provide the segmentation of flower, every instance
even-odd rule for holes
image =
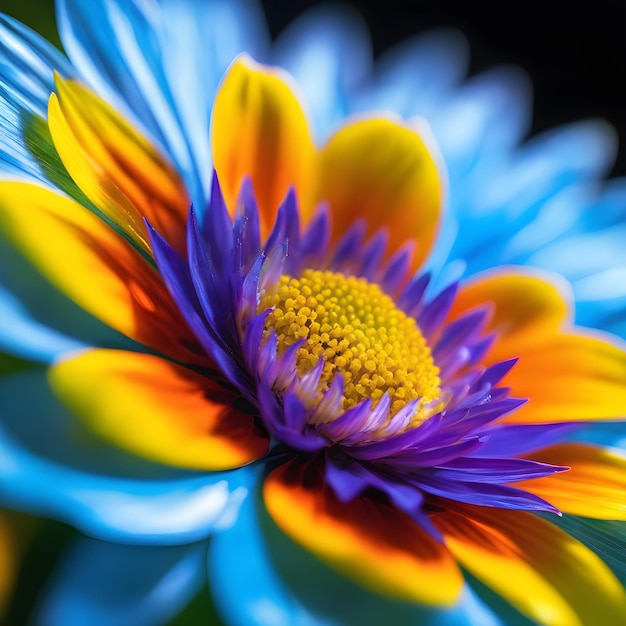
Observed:
[[[621,522],[626,514],[623,455],[585,442],[585,425],[624,418],[626,355],[619,340],[574,326],[564,285],[536,271],[506,266],[465,280],[430,281],[443,256],[455,256],[438,237],[445,184],[436,144],[422,124],[389,115],[350,117],[317,148],[288,76],[241,55],[230,65],[215,95],[210,80],[190,91],[188,71],[205,60],[184,53],[207,37],[170,38],[181,25],[200,24],[220,10],[220,30],[232,13],[220,4],[164,3],[159,14],[135,3],[59,3],[59,22],[72,65],[15,22],[4,19],[8,50],[28,69],[3,75],[5,170],[25,180],[0,183],[0,232],[51,285],[102,322],[87,350],[45,330],[49,343],[38,353],[57,356],[47,372],[37,369],[2,381],[4,503],[60,518],[101,539],[158,545],[195,542],[220,529],[210,545],[211,587],[218,612],[235,623],[270,623],[312,620],[380,624],[382,613],[400,623],[446,619],[469,621],[476,612],[495,602],[485,587],[510,604],[508,609],[543,624],[585,624],[594,622],[600,605],[606,624],[620,624],[626,609],[623,584],[596,553],[559,528],[559,515],[595,519]],[[170,545],[164,561],[145,545],[135,551],[174,566],[187,589],[197,590],[203,544],[183,550]],[[116,35],[119,49],[102,40],[102,23]],[[475,221],[455,208],[456,225],[471,228]],[[40,432],[34,438],[23,425],[35,415]],[[117,590],[121,582],[108,575],[99,586]],[[92,552],[78,550],[68,558],[82,564]],[[239,580],[249,568],[255,574],[243,590]],[[204,113],[211,101],[211,143]],[[99,555],[120,549],[91,545]],[[453,207],[455,169],[449,169]],[[35,86],[24,91],[25,75]]]

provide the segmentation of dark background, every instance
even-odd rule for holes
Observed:
[[[510,63],[523,67],[531,77],[534,89],[533,134],[563,123],[591,117],[602,117],[610,121],[618,130],[621,146],[613,175],[626,175],[626,0],[594,0],[565,2],[552,0],[536,0],[490,3],[467,0],[385,0],[377,1],[354,0],[345,2],[359,11],[369,26],[375,54],[379,54],[391,45],[414,34],[435,27],[456,27],[465,33],[471,48],[470,74],[497,64]],[[276,34],[291,20],[308,7],[319,4],[312,0],[264,0],[272,36]]]
[[[379,54],[393,44],[416,33],[440,26],[455,27],[465,32],[472,51],[470,72],[474,73],[496,64],[511,63],[523,67],[531,77],[534,88],[534,102],[533,133],[561,124],[588,117],[604,117],[617,128],[622,143],[613,175],[626,175],[626,0],[589,0],[585,1],[535,0],[491,3],[469,0],[347,0],[343,3],[351,5],[363,16],[369,26],[375,54]],[[53,37],[51,26],[53,13],[51,0],[0,0],[0,9],[13,14]],[[276,35],[291,20],[308,8],[321,2],[312,0],[263,0],[264,6],[272,35]]]

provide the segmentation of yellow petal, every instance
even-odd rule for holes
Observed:
[[[328,202],[332,214],[333,236],[335,242],[359,218],[367,219],[367,234],[371,235],[381,228],[387,228],[389,233],[389,253],[393,253],[411,239],[417,242],[413,257],[413,269],[419,267],[429,253],[436,234],[441,215],[443,191],[442,181],[433,156],[420,136],[408,126],[386,119],[366,119],[347,124],[331,137],[318,156],[317,177],[309,207],[321,201]]]
[[[510,342],[511,356],[520,356],[520,360],[502,382],[511,387],[513,396],[530,398],[530,402],[520,410],[509,417],[508,421],[541,422],[585,420],[623,419],[626,415],[626,354],[622,348],[598,337],[579,334],[561,334],[546,338],[540,345],[529,346],[521,343],[517,346]]]
[[[551,524],[529,513],[465,506],[457,512],[450,510],[433,516],[433,520],[443,533],[446,544],[464,567],[472,574],[512,604],[517,610],[543,626],[622,626],[626,615],[626,594],[622,586],[602,560],[585,546]]]
[[[142,343],[176,358],[187,361],[205,362],[206,358],[191,350],[198,345],[166,289],[157,271],[126,241],[99,218],[75,202],[46,189],[24,183],[0,182],[0,232],[57,288],[89,312],[113,328]]]
[[[489,330],[497,332],[498,337],[489,354],[490,360],[494,362],[510,358],[514,349],[521,345],[541,344],[547,336],[552,336],[571,317],[565,285],[555,277],[537,273],[523,268],[511,267],[485,273],[463,283],[451,311],[450,318],[455,319],[470,310],[487,305],[490,309]]]
[[[113,350],[94,350],[59,363],[50,369],[49,378],[53,390],[70,409],[101,437],[128,451],[165,464],[192,469],[217,471],[239,467],[261,457],[268,449],[268,438],[257,429],[252,415],[240,412],[232,406],[234,396],[205,377],[156,356]]]
[[[298,193],[308,189],[312,168],[314,149],[305,114],[289,83],[289,78],[282,70],[265,68],[244,55],[233,62],[218,90],[212,111],[211,132],[214,163],[227,206],[232,214],[236,209],[236,201],[244,177],[251,178],[259,210],[262,233],[266,236],[273,224],[277,209],[292,185]]]
[[[175,171],[146,139],[133,129],[131,125],[96,95],[77,82],[65,80],[56,76],[58,95],[52,94],[49,102],[48,123],[55,147],[66,168],[76,183],[93,203],[142,249],[149,249],[144,217],[173,245],[180,251],[185,251],[185,224],[189,208],[189,201],[182,182]]]
[[[626,416],[626,353],[621,345],[602,336],[571,327],[571,316],[565,294],[565,286],[541,275],[519,267],[483,274],[462,287],[450,315],[451,320],[474,308],[488,305],[491,311],[488,329],[496,333],[496,338],[485,360],[486,365],[516,357],[520,359],[503,381],[502,385],[510,387],[513,396],[531,399],[529,403],[506,419],[510,422],[549,422],[602,419],[620,419]]]
[[[314,464],[295,460],[273,471],[266,479],[263,490],[264,501],[269,513],[280,529],[324,562],[354,581],[383,596],[431,605],[451,606],[457,598],[463,584],[462,575],[447,550],[405,514],[378,500],[362,497],[348,503],[341,503],[324,483],[320,468]]]
[[[569,471],[538,479],[515,484],[520,488],[531,492],[547,500],[563,512],[597,519],[626,521],[626,456],[604,448],[574,443],[568,443],[553,446],[532,454],[533,460],[571,467]]]

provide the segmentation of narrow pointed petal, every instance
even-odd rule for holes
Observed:
[[[239,467],[259,458],[267,451],[268,439],[255,428],[253,416],[242,413],[231,406],[234,397],[207,379],[187,369],[151,355],[111,350],[94,350],[55,365],[50,371],[49,378],[54,391],[72,411],[100,436],[124,449],[156,461],[179,467],[216,471]]]
[[[309,189],[314,149],[305,115],[290,85],[288,76],[280,70],[265,68],[255,63],[248,56],[242,56],[233,62],[218,91],[212,114],[211,131],[214,162],[226,203],[232,215],[236,210],[237,197],[244,177],[250,177],[258,205],[262,236],[266,237],[269,233],[281,203],[292,185],[299,195]]]
[[[368,498],[361,498],[342,504],[324,485],[320,470],[314,465],[294,461],[273,471],[266,479],[263,491],[265,504],[271,517],[285,533],[325,562],[356,582],[384,596],[439,606],[451,606],[459,595],[462,585],[462,576],[447,551],[410,518],[398,510]]]
[[[127,242],[101,220],[83,207],[70,200],[45,189],[23,183],[1,183],[0,220],[0,232],[57,288],[86,310],[120,332],[155,349],[188,362],[204,362],[206,358],[192,352],[195,341],[172,301],[155,269]]]
[[[420,266],[431,249],[440,219],[443,194],[442,178],[432,155],[420,135],[399,122],[381,118],[355,121],[341,128],[322,148],[318,158],[318,175],[312,195],[304,205],[310,212],[321,200],[329,203],[332,219],[334,240],[340,239],[357,217],[367,219],[367,236],[373,236],[381,227],[389,230],[389,250],[394,251],[402,247],[408,240],[414,239],[418,243],[411,262],[414,269]]]
[[[50,129],[55,147],[68,171],[78,186],[105,215],[140,247],[149,249],[144,221],[144,217],[180,251],[184,251],[185,222],[189,208],[189,200],[179,176],[165,158],[120,115],[91,91],[74,81],[66,81],[58,77],[56,81],[58,96],[53,94],[50,99],[48,115]]]
[[[503,511],[478,507],[462,507],[458,513],[451,510],[433,516],[433,521],[442,532],[448,547],[465,568],[535,622],[544,626],[580,626],[596,623],[600,614],[603,623],[617,626],[622,623],[626,612],[626,594],[622,586],[601,559],[583,545],[551,524],[528,513]]]
[[[566,465],[572,469],[563,473],[517,484],[522,488],[548,500],[564,513],[599,519],[626,521],[626,456],[616,451],[594,446],[572,443],[554,445],[532,454],[532,459],[543,462]]]

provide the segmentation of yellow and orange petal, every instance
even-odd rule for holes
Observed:
[[[504,267],[496,270],[483,273],[462,283],[450,313],[450,320],[456,319],[468,311],[487,305],[490,309],[489,330],[497,332],[497,338],[489,354],[489,362],[494,363],[511,358],[512,354],[521,346],[541,345],[545,340],[559,331],[572,317],[564,284],[553,276],[518,267]]]
[[[484,362],[489,365],[514,357],[520,357],[519,361],[504,379],[502,384],[511,388],[511,396],[530,398],[530,402],[505,420],[512,422],[561,422],[583,420],[623,419],[626,415],[626,352],[617,340],[609,341],[598,334],[571,327],[571,315],[564,295],[557,285],[526,269],[511,268],[501,271],[488,273],[472,280],[462,287],[449,319],[459,317],[463,312],[489,304],[492,312],[488,328],[498,336]]]
[[[416,242],[413,258],[413,268],[417,268],[429,253],[440,221],[443,198],[442,176],[425,142],[409,125],[385,118],[352,121],[347,123],[316,153],[304,111],[293,92],[284,73],[259,66],[246,57],[240,57],[229,69],[217,94],[212,116],[212,143],[215,166],[224,196],[231,213],[235,212],[238,193],[245,176],[251,179],[258,204],[263,234],[267,234],[272,226],[278,206],[291,186],[295,187],[304,223],[309,219],[320,202],[328,202],[333,222],[333,237],[336,242],[358,218],[366,218],[368,236],[385,227],[389,233],[389,250],[396,251],[408,241]]]
[[[51,387],[63,402],[91,429],[104,439],[130,452],[157,462],[190,469],[217,471],[240,467],[263,456],[268,449],[269,439],[256,428],[253,416],[242,412],[232,406],[234,396],[200,374],[152,355],[113,350],[93,350],[54,365],[48,373]]]
[[[316,464],[296,459],[276,469],[266,478],[263,488],[264,502],[269,513],[280,529],[327,564],[368,589],[386,597],[437,606],[451,606],[459,596],[463,583],[462,575],[448,551],[405,514],[378,500],[362,497],[343,504],[325,484],[320,468]]]
[[[49,101],[48,122],[54,145],[66,169],[86,196],[142,250],[150,250],[143,217],[147,218],[180,253],[185,251],[185,225],[189,209],[189,200],[182,181],[176,172],[146,139],[139,134],[127,121],[96,95],[81,84],[56,76],[57,94],[52,94]]]
[[[542,626],[585,626],[601,623],[606,626],[622,626],[626,613],[626,591],[601,559],[584,545],[551,524],[529,513],[465,505],[455,505],[456,510],[449,510],[433,516],[434,523],[443,533],[446,545],[468,571],[513,605],[519,611]]]
[[[234,214],[242,181],[247,177],[251,180],[258,205],[262,233],[265,237],[272,228],[278,207],[292,186],[300,192],[309,188],[313,169],[314,147],[306,117],[298,100],[288,82],[288,75],[281,70],[266,68],[257,64],[246,55],[242,55],[231,65],[218,90],[212,112],[211,135],[214,164],[227,207]]]
[[[4,182],[0,184],[0,232],[58,289],[86,310],[120,332],[154,349],[187,362],[207,363],[207,357],[193,349],[197,344],[157,271],[139,252],[99,218],[77,203],[46,189],[24,183]]]
[[[411,267],[416,270],[430,253],[439,225],[443,200],[443,183],[435,161],[427,146],[417,133],[399,120],[375,118],[355,121],[344,126],[334,134],[322,148],[317,159],[317,171],[311,198],[305,198],[305,205],[312,206],[322,201],[328,202],[332,217],[333,237],[336,242],[359,218],[365,218],[367,225],[367,235],[371,236],[381,227],[389,231],[389,251],[397,251],[408,241],[415,241]]]
[[[562,512],[597,519],[626,521],[626,456],[616,451],[600,447],[575,443],[566,443],[551,446],[532,455],[533,460],[551,464],[569,466],[570,470],[563,473],[515,484],[520,488],[535,494],[549,501]]]

